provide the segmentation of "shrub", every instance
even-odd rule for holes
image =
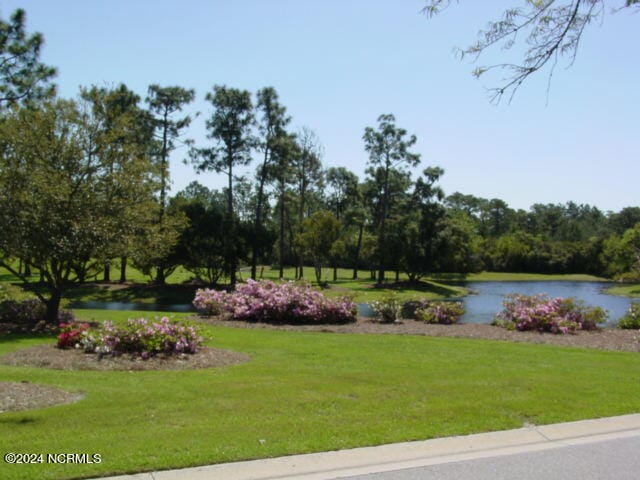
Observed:
[[[166,317],[162,317],[159,322],[151,322],[143,318],[137,319],[129,319],[124,325],[115,325],[111,322],[103,322],[100,327],[93,329],[87,324],[78,323],[62,324],[58,342],[58,348],[81,348],[88,352],[116,355],[127,353],[137,355],[145,359],[157,354],[174,355],[195,353],[202,344],[203,340],[197,327],[183,322],[172,321]]]
[[[401,317],[403,305],[396,295],[390,294],[392,295],[385,296],[382,300],[370,302],[369,305],[375,313],[377,319],[385,323],[390,323],[397,322]]]
[[[209,315],[225,314],[236,320],[282,324],[308,324],[347,323],[355,321],[357,310],[356,306],[349,298],[342,298],[330,300],[309,285],[290,282],[277,284],[266,280],[260,282],[248,280],[246,284],[239,285],[236,291],[232,293],[207,289],[198,289],[193,304],[201,313]]]
[[[626,315],[619,320],[618,327],[624,329],[640,329],[640,303],[636,302],[632,302],[630,305]]]
[[[35,299],[22,300],[24,301],[7,300],[0,302],[0,323],[30,324],[34,324],[44,319],[46,315],[46,307],[40,300]]]
[[[9,323],[21,325],[34,325],[46,318],[46,305],[38,299],[27,299],[22,301],[10,300],[0,301],[0,323]],[[58,322],[63,323],[69,323],[73,321],[74,317],[72,313],[68,311],[60,310],[58,316]]]
[[[417,308],[415,312],[415,319],[429,323],[446,324],[450,324],[457,323],[461,317],[465,312],[462,302],[432,301],[426,301],[422,306]]]
[[[542,332],[561,333],[572,333],[578,330],[591,330],[596,329],[598,324],[606,321],[607,315],[606,311],[599,307],[586,307],[584,303],[573,298],[549,298],[545,295],[526,296],[526,295],[513,294],[507,296],[503,303],[504,308],[495,318],[493,324],[510,329],[515,329],[520,331],[535,330]]]
[[[57,338],[57,347],[62,349],[69,348],[73,348],[80,344],[84,333],[90,328],[88,323],[71,322],[69,323],[60,323],[59,328],[60,328],[60,332]]]

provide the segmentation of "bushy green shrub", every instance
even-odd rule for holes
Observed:
[[[34,299],[22,300],[24,301],[8,300],[0,302],[0,323],[30,324],[34,324],[39,321],[44,319],[46,315],[46,307],[40,300]]]
[[[391,323],[396,322],[400,319],[403,306],[403,304],[395,294],[390,294],[377,301],[370,302],[369,305],[375,313],[377,319],[385,323]]]
[[[460,302],[434,301],[426,301],[422,306],[417,308],[415,312],[415,319],[429,323],[446,324],[457,323],[465,312],[464,305]]]
[[[632,302],[625,316],[619,320],[618,327],[624,329],[640,329],[640,302]]]

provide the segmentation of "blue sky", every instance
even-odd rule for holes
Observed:
[[[640,137],[638,130],[640,67],[637,61],[638,16],[623,11],[586,30],[576,63],[570,68],[557,67],[547,101],[547,75],[538,75],[523,86],[511,104],[490,105],[483,88],[494,83],[476,80],[469,74],[475,65],[456,60],[452,47],[472,44],[479,29],[516,1],[461,2],[432,20],[420,14],[423,1],[331,0],[242,0],[238,1],[190,0],[0,1],[0,12],[5,19],[18,7],[26,9],[28,32],[42,31],[46,41],[41,60],[58,68],[59,94],[73,98],[81,86],[126,84],[144,98],[148,84],[179,85],[196,89],[197,100],[188,110],[201,112],[188,133],[199,145],[206,145],[204,121],[211,111],[203,96],[217,83],[255,91],[264,86],[275,86],[296,127],[307,126],[315,131],[324,145],[326,166],[346,166],[362,177],[367,159],[361,138],[365,126],[374,126],[380,113],[394,113],[398,125],[417,135],[416,151],[422,155],[422,168],[436,164],[446,169],[441,183],[447,194],[457,191],[487,198],[502,198],[513,208],[527,208],[534,203],[588,203],[610,211],[637,204],[640,171]],[[172,159],[173,193],[195,179],[214,189],[223,186],[223,179],[216,174],[196,175],[191,167],[181,163],[186,151],[176,151]],[[499,58],[499,50],[483,59],[489,64]]]

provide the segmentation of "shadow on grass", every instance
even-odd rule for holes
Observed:
[[[175,304],[188,304],[192,302],[198,286],[192,285],[167,285],[131,284],[126,285],[114,284],[83,284],[71,288],[65,292],[64,297],[69,303],[88,301],[138,303],[152,303],[168,305]]]

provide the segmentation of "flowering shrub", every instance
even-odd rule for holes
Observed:
[[[516,294],[507,296],[503,303],[504,308],[495,318],[493,324],[507,328],[521,331],[530,330],[537,330],[541,332],[564,333],[572,333],[578,330],[591,330],[596,329],[598,324],[606,321],[607,315],[606,311],[599,307],[588,308],[583,303],[571,298],[549,298],[544,295],[529,296]]]
[[[383,298],[382,300],[370,302],[369,304],[376,316],[381,322],[388,323],[398,322],[401,317],[402,309],[403,305],[396,295],[392,294]]]
[[[88,352],[117,355],[125,353],[138,354],[144,359],[160,353],[167,355],[191,354],[196,353],[203,340],[195,326],[180,322],[171,321],[168,317],[162,317],[159,322],[151,322],[143,318],[137,319],[129,319],[125,325],[115,325],[111,322],[103,322],[101,326],[95,329],[91,329],[88,324],[64,324],[60,326],[62,330],[58,338],[58,348],[64,348],[74,347],[83,349]]]
[[[619,328],[626,329],[640,329],[640,303],[636,302],[631,303],[627,312],[625,316],[621,318],[618,324]]]
[[[426,301],[422,306],[417,308],[415,312],[416,319],[429,323],[448,324],[452,324],[458,322],[460,318],[465,312],[462,302],[450,302],[442,301],[438,302],[434,301]]]
[[[57,338],[57,347],[63,349],[68,348],[72,348],[81,343],[84,333],[90,328],[88,323],[71,322],[69,323],[60,323],[59,328],[60,328],[60,332]]]
[[[290,282],[277,284],[266,280],[260,282],[248,280],[246,284],[239,285],[236,291],[232,293],[207,289],[198,289],[193,304],[201,312],[208,315],[228,314],[232,319],[253,322],[275,323],[284,324],[304,324],[347,323],[355,321],[357,309],[355,304],[349,298],[343,298],[331,300],[307,285]]]

